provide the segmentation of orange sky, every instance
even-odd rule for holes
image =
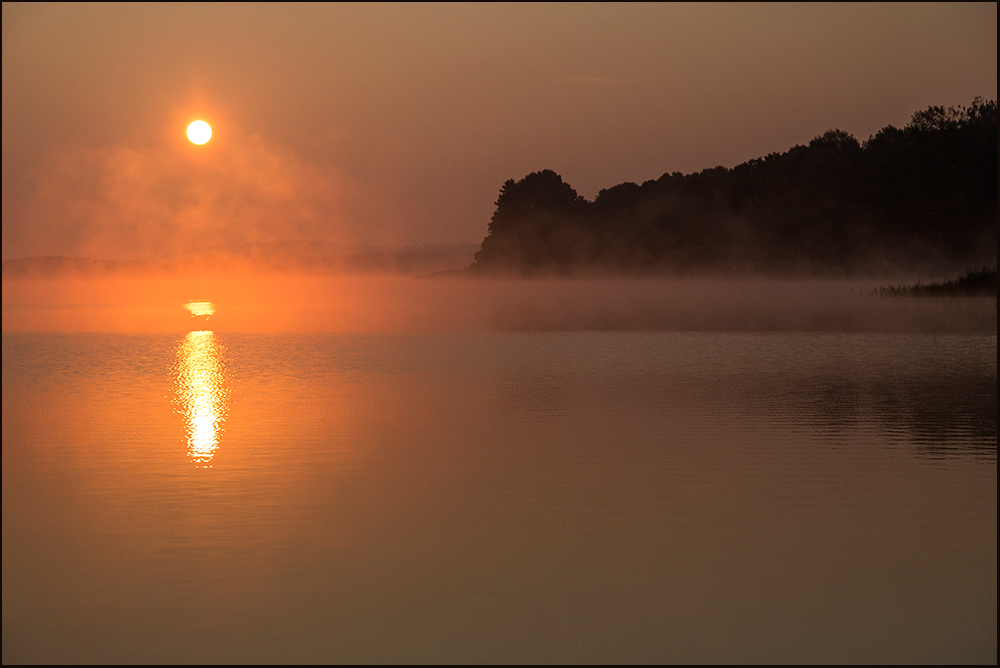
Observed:
[[[886,124],[904,125],[914,111],[932,105],[968,105],[976,95],[997,98],[997,4],[959,5],[338,5],[60,5],[3,3],[3,258],[72,254],[113,260],[153,257],[197,246],[293,239],[392,244],[482,240],[502,181],[545,168],[555,169],[586,198],[613,184],[740,162],[801,143],[835,126],[864,139]],[[194,148],[183,139],[186,123],[201,116],[217,133],[206,147]]]

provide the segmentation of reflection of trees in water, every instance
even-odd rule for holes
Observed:
[[[782,422],[805,420],[818,434],[842,435],[852,428],[870,425],[885,433],[890,441],[913,447],[918,456],[930,458],[965,456],[996,460],[997,453],[997,396],[995,376],[941,375],[853,376],[849,374],[819,374],[806,379],[797,374],[790,376],[685,379],[654,374],[644,378],[605,378],[599,387],[579,387],[580,379],[536,371],[532,373],[505,375],[497,385],[499,405],[504,416],[534,422],[571,418],[588,398],[604,409],[614,406],[622,410],[684,412],[693,409],[705,416],[713,412],[706,404],[745,414],[749,419]],[[615,395],[601,398],[584,396],[594,392]]]
[[[783,393],[787,401],[779,402],[785,406],[798,406],[799,410],[808,414],[811,422],[821,429],[839,430],[873,420],[890,434],[901,437],[913,446],[919,455],[934,458],[964,455],[995,459],[997,454],[997,394],[996,377],[949,374],[945,372],[940,375],[905,375],[873,377],[823,376],[789,385]]]
[[[967,456],[995,461],[997,452],[997,398],[996,365],[989,337],[862,335],[703,335],[634,336],[563,335],[510,339],[518,342],[492,371],[497,408],[503,419],[570,426],[615,424],[649,430],[668,430],[682,423],[710,437],[716,424],[737,422],[751,428],[775,426],[805,431],[812,438],[847,445],[860,434],[927,458]]]
[[[881,382],[876,413],[879,419],[892,426],[906,427],[911,434],[912,441],[920,454],[931,457],[945,457],[951,455],[969,454],[995,459],[997,452],[997,393],[996,378],[976,378],[951,376],[942,378],[915,377],[904,384],[895,383],[891,386]]]

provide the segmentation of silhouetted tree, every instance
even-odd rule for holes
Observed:
[[[932,260],[971,264],[996,261],[997,227],[997,102],[976,98],[970,107],[945,108],[937,105],[916,113],[904,129],[887,126],[863,143],[842,130],[830,129],[807,144],[755,159],[729,169],[718,167],[686,175],[676,172],[642,183],[624,183],[600,191],[591,204],[554,172],[546,169],[503,184],[489,228],[473,267],[480,271],[495,269],[522,272],[594,270],[618,272],[683,271],[707,269],[797,271],[805,267],[844,271],[880,259],[911,263]]]
[[[521,270],[525,272],[569,266],[580,259],[576,248],[582,241],[583,231],[579,222],[587,215],[590,204],[557,174],[550,169],[531,173],[519,181],[509,180],[502,186],[489,227],[489,233],[475,257],[477,265]]]

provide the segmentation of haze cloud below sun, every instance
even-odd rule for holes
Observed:
[[[362,186],[350,177],[305,160],[288,149],[252,136],[235,141],[213,140],[209,145],[178,150],[168,146],[133,147],[123,143],[95,148],[77,148],[56,153],[43,163],[34,189],[25,206],[24,215],[34,221],[30,236],[18,242],[33,254],[51,254],[127,260],[179,255],[187,251],[224,246],[304,239],[355,242],[358,235],[352,212],[363,204]]]

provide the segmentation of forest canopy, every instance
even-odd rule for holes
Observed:
[[[843,130],[832,129],[802,145],[727,168],[721,166],[686,175],[676,172],[639,184],[627,182],[600,191],[592,202],[583,198],[554,171],[544,170],[503,183],[486,236],[470,270],[474,273],[685,273],[694,272],[837,273],[868,272],[879,268],[960,267],[997,263],[997,101],[976,98],[969,107],[931,107],[915,113],[903,129],[887,126],[863,143]]]

